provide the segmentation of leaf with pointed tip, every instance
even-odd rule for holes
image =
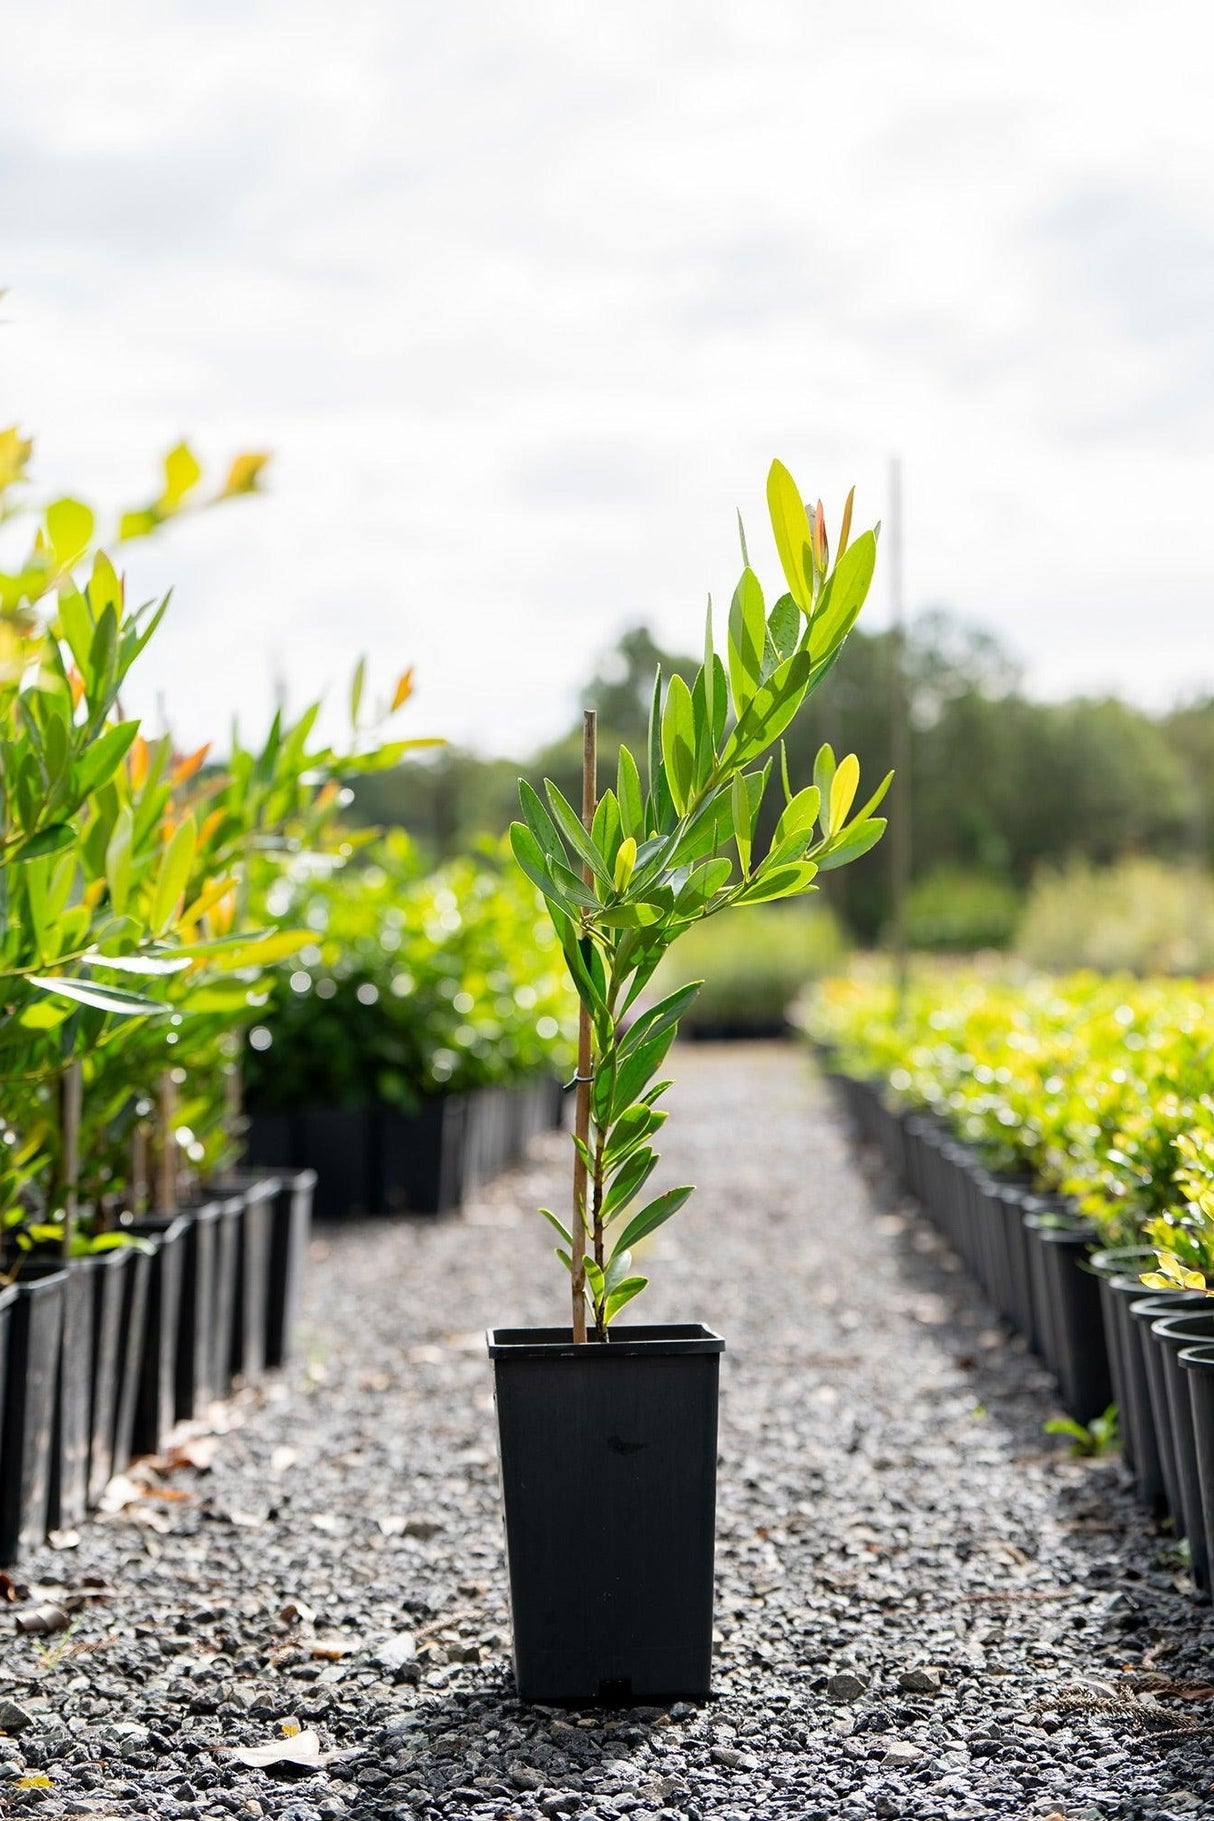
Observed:
[[[807,618],[813,614],[812,590],[806,574],[812,572],[811,531],[803,499],[790,473],[782,463],[777,460],[772,463],[767,482],[767,500],[779,558],[792,596]]]
[[[680,1210],[693,1192],[693,1186],[689,1185],[667,1191],[649,1203],[632,1217],[615,1243],[613,1253],[632,1249],[641,1240]]]

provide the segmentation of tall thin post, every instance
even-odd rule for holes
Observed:
[[[590,1132],[592,1050],[590,1013],[583,1002],[580,1006],[575,1119],[575,1132],[579,1142],[575,1147],[573,1184],[572,1265],[572,1330],[575,1343],[586,1342],[585,1265],[587,1194],[587,1170],[585,1158]],[[590,833],[597,805],[597,716],[595,710],[585,710],[583,729],[582,812],[583,826]],[[590,867],[583,865],[583,878],[588,887],[594,885]]]
[[[178,1204],[177,1151],[175,1132],[176,1090],[171,1070],[167,1069],[162,1072],[159,1088],[159,1113],[160,1145],[158,1161],[157,1188],[158,1213],[165,1215],[176,1214]]]
[[[890,841],[892,945],[897,1012],[900,1018],[904,1009],[909,972],[908,952],[907,907],[911,861],[910,801],[911,797],[909,724],[905,668],[905,643],[902,566],[902,480],[900,459],[891,459],[888,544],[891,612],[890,649],[890,700],[891,754],[895,775],[892,787]]]
[[[71,1257],[78,1207],[79,1146],[82,1115],[82,1066],[78,1059],[69,1064],[60,1084],[60,1114],[64,1202],[62,1232],[62,1255],[65,1260]]]

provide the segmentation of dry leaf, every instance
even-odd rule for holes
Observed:
[[[281,1621],[288,1624],[298,1622],[309,1625],[315,1622],[316,1611],[300,1598],[291,1598],[280,1608],[278,1616]]]
[[[355,1641],[334,1636],[315,1639],[310,1646],[310,1653],[313,1658],[330,1662],[337,1661],[344,1657],[353,1653],[358,1647]]]
[[[26,1774],[15,1781],[14,1787],[21,1790],[40,1789],[53,1789],[53,1780],[42,1774]]]
[[[376,1520],[378,1529],[386,1537],[404,1536],[406,1520],[403,1516],[390,1515]]]
[[[294,1735],[271,1741],[261,1746],[232,1749],[227,1747],[227,1754],[249,1767],[266,1768],[279,1764],[288,1764],[308,1768],[318,1768],[322,1762],[319,1737],[313,1729],[307,1729]]]
[[[6,1572],[0,1570],[0,1602],[7,1603],[17,1603],[23,1596],[16,1584]]]
[[[47,1544],[52,1550],[59,1551],[71,1550],[79,1546],[81,1539],[79,1531],[75,1529],[51,1530],[47,1536]]]
[[[273,1475],[280,1475],[296,1464],[298,1457],[297,1450],[284,1444],[273,1449],[270,1461],[270,1470]]]

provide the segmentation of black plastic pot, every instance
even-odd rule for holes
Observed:
[[[384,1209],[389,1212],[444,1213],[459,1207],[464,1191],[465,1136],[469,1117],[469,1096],[453,1095],[429,1099],[410,1115],[386,1107],[381,1114],[381,1166]]]
[[[0,1563],[13,1563],[21,1553],[42,1543],[46,1533],[49,1511],[52,1444],[67,1274],[64,1266],[27,1264],[23,1269],[9,1313],[9,1335],[3,1421],[3,1448],[0,1454]]]
[[[1088,1267],[1096,1274],[1114,1398],[1119,1412],[1122,1455],[1127,1465],[1137,1474],[1138,1423],[1132,1406],[1134,1390],[1129,1377],[1130,1363],[1128,1356],[1128,1320],[1123,1317],[1120,1297],[1112,1287],[1115,1281],[1122,1281],[1135,1272],[1153,1268],[1154,1250],[1144,1247],[1120,1247],[1092,1253]]]
[[[1137,1496],[1153,1512],[1164,1507],[1166,1496],[1143,1347],[1130,1313],[1134,1304],[1150,1294],[1134,1272],[1101,1278],[1101,1293],[1107,1321],[1110,1308],[1120,1339],[1120,1355],[1123,1378],[1120,1414],[1125,1457],[1133,1469]]]
[[[190,1213],[161,1217],[152,1216],[134,1224],[128,1231],[151,1246],[143,1349],[131,1442],[134,1455],[158,1453],[175,1421],[179,1322]]]
[[[267,1313],[274,1202],[280,1186],[278,1177],[266,1175],[243,1186],[243,1208],[230,1358],[231,1373],[249,1384],[260,1382],[265,1366]]]
[[[1178,1365],[1186,1382],[1194,1441],[1201,1510],[1202,1533],[1207,1563],[1214,1564],[1214,1346],[1204,1344],[1183,1348],[1178,1355]]]
[[[992,1214],[1002,1228],[1002,1243],[1007,1272],[1007,1304],[1004,1314],[1035,1351],[1037,1343],[1028,1242],[1024,1226],[1026,1193],[1024,1189],[996,1176],[992,1181],[989,1198]]]
[[[3,1418],[9,1344],[13,1308],[18,1294],[14,1286],[7,1285],[0,1288],[0,1449],[3,1445]]]
[[[139,1255],[131,1247],[122,1246],[94,1256],[91,1283],[93,1294],[93,1359],[91,1385],[90,1424],[86,1502],[90,1508],[96,1506],[114,1470],[114,1446],[122,1368],[125,1356],[123,1324],[128,1273],[136,1268],[134,1261]]]
[[[104,1255],[73,1259],[66,1267],[67,1274],[63,1294],[63,1323],[58,1365],[47,1526],[53,1530],[73,1528],[85,1520],[87,1506],[93,1377],[96,1359],[94,1332],[96,1297],[95,1281]]]
[[[1179,1363],[1179,1353],[1190,1345],[1214,1342],[1214,1309],[1177,1312],[1150,1323],[1151,1341],[1159,1347],[1162,1360],[1183,1529],[1189,1543],[1191,1574],[1198,1592],[1207,1592],[1210,1584],[1210,1561],[1207,1555],[1201,1491],[1197,1463],[1197,1447],[1187,1378]]]
[[[118,1347],[118,1392],[113,1435],[111,1468],[113,1475],[124,1472],[132,1457],[136,1417],[142,1379],[145,1333],[152,1263],[150,1250],[130,1247],[130,1258],[125,1275]]]
[[[215,1292],[206,1382],[203,1388],[205,1403],[225,1397],[230,1389],[233,1351],[237,1329],[237,1301],[243,1239],[244,1198],[241,1193],[223,1198],[218,1207],[216,1227]]]
[[[1148,1401],[1164,1488],[1164,1499],[1178,1535],[1183,1533],[1183,1519],[1162,1356],[1152,1339],[1150,1329],[1153,1322],[1169,1314],[1184,1312],[1204,1299],[1200,1292],[1149,1292],[1129,1302],[1129,1316],[1147,1386]]]
[[[487,1337],[495,1371],[503,1499],[513,1615],[515,1671],[520,1699],[539,1702],[635,1704],[675,1699],[704,1700],[710,1691],[718,1378],[723,1341],[704,1326],[687,1325],[623,1327],[610,1342],[573,1346],[568,1329],[498,1329]]]
[[[292,1355],[310,1232],[316,1175],[312,1170],[280,1172],[277,1177],[278,1187],[273,1203],[266,1313],[265,1366],[281,1367]]]
[[[291,1158],[295,1167],[313,1169],[317,1176],[313,1211],[319,1220],[354,1218],[379,1212],[384,1204],[381,1168],[380,1113],[378,1107],[304,1109],[292,1116],[294,1139]],[[253,1156],[250,1161],[266,1161]]]
[[[177,1420],[191,1420],[202,1415],[215,1395],[213,1384],[219,1238],[220,1202],[209,1201],[191,1209],[183,1249],[176,1358],[174,1410]]]

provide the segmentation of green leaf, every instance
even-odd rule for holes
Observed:
[[[80,501],[64,497],[48,506],[45,514],[47,535],[55,554],[56,566],[62,569],[70,568],[85,551],[93,535],[95,520],[93,512]]]
[[[728,758],[737,765],[758,755],[775,741],[793,719],[805,696],[813,667],[807,651],[800,649],[779,666],[758,690],[736,725],[726,750]]]
[[[188,882],[197,844],[197,830],[192,816],[187,816],[177,827],[162,857],[152,902],[151,927],[155,934],[162,934],[173,922]]]
[[[645,1276],[633,1275],[623,1280],[608,1297],[603,1309],[603,1324],[608,1326],[619,1311],[630,1301],[647,1287],[649,1281]]]
[[[865,821],[855,820],[824,850],[819,851],[817,862],[819,871],[833,870],[860,857],[877,844],[886,828],[886,819],[878,817]]]
[[[159,1015],[167,1011],[169,1007],[160,1002],[119,989],[66,977],[58,978],[30,975],[29,984],[48,994],[69,999],[94,1009],[128,1015]]]
[[[632,1152],[620,1166],[618,1172],[607,1189],[603,1200],[601,1216],[604,1222],[608,1222],[617,1216],[632,1202],[648,1180],[659,1160],[657,1155],[650,1147],[642,1146]]]
[[[350,705],[350,722],[352,728],[357,729],[360,708],[365,685],[366,667],[365,657],[360,657],[354,671],[351,684]]]
[[[743,878],[749,877],[753,835],[753,828],[749,793],[743,774],[737,771],[731,781],[731,808],[734,838],[737,848]]]
[[[639,842],[647,832],[644,826],[644,806],[639,774],[635,760],[627,747],[621,746],[617,764],[617,798],[624,832]]]
[[[637,847],[635,839],[630,836],[621,841],[617,852],[613,877],[614,888],[619,894],[625,891],[635,866]]]
[[[715,679],[714,650],[714,641],[711,594],[707,601],[704,646],[704,658],[702,670],[704,699],[709,730],[713,727],[715,718],[714,709]]]
[[[681,816],[685,813],[695,787],[696,763],[696,730],[691,691],[681,676],[676,673],[669,681],[661,726],[662,755],[666,780],[677,813]]]
[[[812,574],[812,542],[809,523],[804,503],[793,479],[786,467],[777,460],[772,463],[767,482],[767,500],[778,553],[791,595],[808,619],[813,611],[812,586],[809,578]]]
[[[644,1091],[663,1062],[674,1040],[676,1027],[672,1026],[649,1039],[626,1057],[621,1058],[612,1074],[610,1082],[611,1093],[608,1113],[599,1123],[607,1124],[618,1113],[643,1097]]]
[[[6,864],[22,864],[71,847],[76,839],[76,832],[69,823],[50,824],[23,842],[6,857]]]
[[[545,856],[562,864],[567,864],[568,854],[551,817],[535,789],[523,778],[518,784],[520,803],[525,822]]]
[[[131,719],[106,729],[89,746],[73,768],[72,787],[78,800],[91,795],[109,781],[138,736],[140,723]]]
[[[779,597],[772,609],[767,624],[767,637],[774,659],[771,666],[790,657],[799,645],[802,632],[801,616],[797,604],[792,595],[787,593]]]
[[[600,880],[610,888],[612,882],[611,869],[584,828],[581,820],[564,797],[554,782],[545,779],[545,790],[557,827],[569,846]]]
[[[832,747],[825,743],[819,750],[815,760],[814,771],[814,783],[819,792],[821,806],[828,813],[835,770],[835,760]],[[824,814],[823,819],[823,833],[829,832]]]
[[[661,1034],[674,1029],[700,990],[702,981],[695,981],[677,988],[649,1009],[633,1024],[620,1041],[618,1053],[621,1059],[626,1058]]]
[[[112,955],[95,952],[81,957],[82,965],[92,968],[98,967],[133,974],[148,976],[168,976],[185,970],[190,964],[189,956],[171,956],[147,954]]]
[[[736,899],[737,904],[754,904],[799,894],[809,887],[820,867],[812,863],[799,863],[774,867],[769,871],[761,871]]]
[[[509,834],[512,851],[519,866],[545,896],[565,905],[565,901],[549,870],[549,864],[535,836],[525,823],[511,823]]]
[[[809,644],[811,654],[816,663],[839,647],[858,617],[868,593],[876,563],[876,540],[872,531],[863,534],[842,553],[822,593],[810,631]]]
[[[762,682],[766,632],[765,606],[757,577],[748,569],[743,572],[733,596],[729,617],[727,646],[730,687],[735,714],[740,719],[747,705]]]
[[[855,754],[848,754],[839,764],[832,780],[829,801],[828,833],[835,834],[843,827],[855,798],[858,787],[860,774],[859,761]]]
[[[546,1208],[540,1208],[539,1212],[555,1229],[565,1242],[566,1247],[572,1249],[572,1240],[571,1233],[553,1212]]]
[[[119,809],[105,855],[105,876],[112,906],[120,915],[125,913],[130,892],[134,824],[133,811],[125,802]]]
[[[693,870],[675,898],[674,910],[677,917],[685,919],[700,915],[705,908],[729,882],[733,869],[733,863],[727,856],[705,861]]]
[[[192,489],[196,486],[202,475],[202,467],[186,443],[182,442],[168,452],[164,459],[164,471],[165,485],[161,503],[169,510],[175,509]]]
[[[778,821],[773,840],[773,845],[780,843],[786,838],[804,832],[806,846],[809,842],[821,808],[821,797],[817,786],[808,786],[796,794],[787,804]]]
[[[69,580],[61,586],[59,597],[59,622],[76,666],[87,686],[91,679],[90,653],[94,631],[94,621],[85,598]]]
[[[649,1203],[632,1217],[615,1243],[613,1254],[626,1250],[630,1250],[640,1241],[680,1210],[693,1192],[693,1187],[689,1185],[669,1190]]]
[[[611,870],[614,881],[616,855],[623,836],[622,822],[615,793],[609,787],[600,797],[593,820],[591,833],[593,844]]]

